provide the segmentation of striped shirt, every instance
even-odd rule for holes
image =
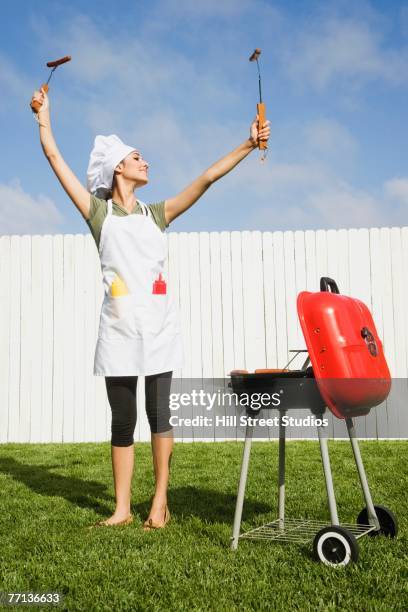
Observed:
[[[86,221],[99,251],[99,245],[102,226],[107,214],[107,201],[103,199],[91,195],[90,217]],[[153,219],[161,231],[165,231],[169,224],[166,224],[164,210],[165,201],[160,201],[162,202],[147,205],[149,208]],[[130,213],[121,206],[113,201],[112,202],[112,214],[118,216],[125,216],[129,214],[143,214],[142,208],[137,201],[132,213]]]

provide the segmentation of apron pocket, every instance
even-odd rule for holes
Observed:
[[[164,332],[169,335],[181,333],[181,324],[179,312],[175,305],[171,305],[168,309],[164,324],[163,331]]]
[[[125,340],[139,335],[137,322],[139,309],[135,304],[132,294],[115,297],[109,296],[102,306],[101,321],[99,333],[99,337],[114,340]]]
[[[167,295],[163,294],[152,294],[150,297],[143,328],[144,333],[149,334],[158,334],[162,329],[165,324],[168,307],[168,302]]]

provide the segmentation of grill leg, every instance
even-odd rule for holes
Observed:
[[[324,427],[322,425],[317,427],[324,473],[327,492],[330,515],[332,525],[339,525],[339,521],[338,516],[331,469],[327,443],[327,439],[324,434]]]
[[[231,544],[231,549],[236,550],[238,546],[243,507],[248,470],[251,446],[252,442],[253,426],[247,425],[246,430],[246,434],[243,454],[241,467],[241,471],[238,492],[235,511],[233,528],[233,532]]]
[[[279,525],[279,529],[284,529],[285,507],[285,441],[286,429],[283,424],[282,420],[284,415],[286,414],[286,411],[279,411],[279,457],[278,478],[279,488],[278,507]]]
[[[354,456],[355,461],[359,476],[364,498],[366,505],[369,523],[375,525],[376,529],[379,530],[380,526],[373,503],[361,456],[352,418],[346,418],[346,424]]]

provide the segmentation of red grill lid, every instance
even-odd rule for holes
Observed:
[[[327,291],[318,292],[302,292],[298,295],[297,304],[298,315],[316,379],[321,393],[331,411],[338,417],[357,416],[368,413],[370,409],[385,400],[389,393],[391,385],[389,370],[384,356],[382,344],[379,338],[370,312],[364,303],[354,298]]]

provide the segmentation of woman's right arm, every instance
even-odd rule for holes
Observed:
[[[40,136],[41,144],[45,155],[62,186],[67,194],[86,220],[89,219],[91,202],[89,192],[81,183],[64,160],[58,149],[52,132],[51,125],[49,107],[49,102],[47,94],[43,90],[39,91],[35,91],[31,101],[38,100],[42,105],[38,113]]]

